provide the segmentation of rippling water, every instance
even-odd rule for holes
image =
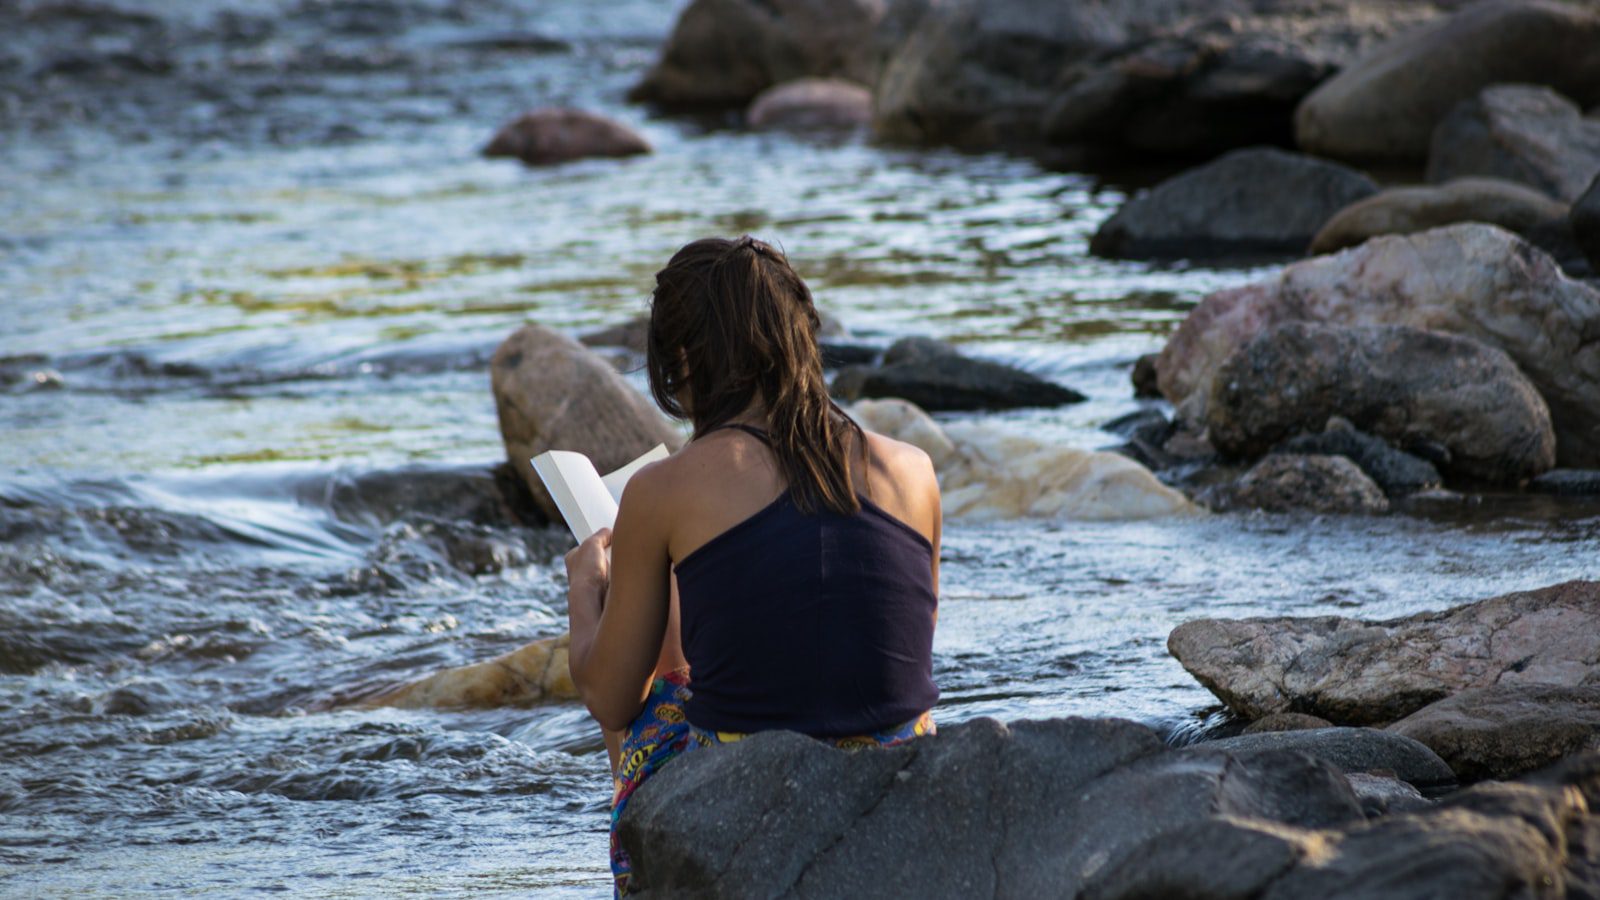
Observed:
[[[218,0],[182,5],[127,1],[121,18],[53,2],[0,12],[0,259],[0,727],[0,890],[13,896],[275,890],[321,895],[605,893],[606,762],[592,725],[575,705],[469,713],[339,710],[340,697],[501,652],[564,629],[563,531],[526,529],[492,507],[487,465],[502,456],[484,364],[497,341],[527,318],[577,332],[638,314],[655,270],[683,242],[710,233],[754,232],[784,245],[823,303],[867,343],[927,332],[1058,379],[1091,395],[1079,406],[982,417],[1084,447],[1113,443],[1099,425],[1135,408],[1126,375],[1202,294],[1259,272],[1152,268],[1087,258],[1085,237],[1123,196],[1116,187],[1015,159],[742,133],[726,124],[653,119],[619,99],[654,54],[681,3],[484,0],[463,3]],[[1124,715],[1183,732],[1211,700],[1164,652],[1166,632],[1189,617],[1277,613],[1391,616],[1599,572],[1600,508],[1494,497],[1380,518],[1236,515],[1153,523],[947,525],[936,667],[946,723],[975,716]],[[475,153],[504,119],[546,102],[586,106],[636,124],[658,147],[654,156],[533,170]]]

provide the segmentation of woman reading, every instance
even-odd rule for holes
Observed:
[[[780,253],[762,241],[698,240],[679,251],[656,277],[646,355],[651,392],[663,411],[693,423],[693,439],[679,452],[638,472],[627,485],[613,530],[599,532],[568,555],[571,674],[588,709],[608,733],[620,732],[614,767],[612,866],[619,895],[629,888],[629,863],[616,843],[615,824],[635,787],[680,753],[772,728],[797,731],[844,747],[891,745],[934,730],[928,712],[939,695],[931,677],[931,646],[936,617],[940,498],[933,467],[922,450],[861,429],[828,396],[816,339],[819,321],[809,290]]]

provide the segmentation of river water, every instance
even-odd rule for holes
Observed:
[[[605,895],[606,771],[598,734],[575,705],[473,712],[339,709],[340,695],[490,656],[564,630],[563,532],[471,516],[451,489],[502,457],[485,363],[496,342],[528,318],[576,333],[640,313],[655,269],[690,238],[751,232],[782,244],[828,308],[865,343],[929,333],[1077,387],[1091,400],[1069,408],[981,416],[985,422],[1091,448],[1115,442],[1098,426],[1135,408],[1127,373],[1206,291],[1258,277],[1261,271],[1157,268],[1087,258],[1086,237],[1124,195],[1118,187],[1009,157],[876,147],[860,139],[745,134],[727,123],[652,118],[620,98],[654,56],[682,2],[551,0],[206,0],[189,4],[120,0],[114,6],[36,1],[0,9],[0,561],[0,893],[14,897],[289,891],[310,896],[504,894],[588,897]],[[1141,523],[947,523],[936,671],[940,720],[1118,714],[1190,734],[1212,701],[1164,652],[1169,629],[1201,615],[1342,614],[1384,618],[1600,572],[1600,508],[1579,503],[1490,497],[1376,518],[1234,514]],[[496,127],[524,109],[557,102],[601,111],[638,126],[657,147],[653,156],[537,170],[476,156]]]

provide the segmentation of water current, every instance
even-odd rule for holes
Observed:
[[[353,691],[488,657],[564,629],[563,534],[484,512],[488,466],[502,458],[485,363],[496,342],[529,318],[576,334],[641,313],[655,268],[693,237],[751,232],[784,245],[820,300],[863,343],[927,333],[1081,389],[1091,400],[1065,409],[978,415],[984,422],[1090,448],[1116,442],[1100,425],[1135,408],[1127,373],[1207,291],[1259,277],[1261,270],[1154,267],[1088,258],[1086,237],[1125,194],[1119,185],[1010,157],[876,146],[867,140],[745,133],[730,122],[657,118],[621,99],[653,57],[683,2],[554,0],[118,0],[114,5],[44,1],[0,7],[0,743],[0,893],[18,897],[288,891],[309,896],[509,894],[604,896],[607,771],[597,732],[575,704],[470,712],[347,709],[336,702]],[[1570,502],[1489,497],[1382,517],[1225,515],[1138,523],[947,523],[936,666],[940,720],[1086,715],[1130,716],[1176,735],[1192,733],[1213,701],[1164,651],[1170,628],[1202,615],[1343,614],[1383,618],[1599,573],[1600,509]],[[649,157],[533,170],[476,154],[499,124],[546,103],[582,106],[635,124],[657,147]]]

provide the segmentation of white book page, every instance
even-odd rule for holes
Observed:
[[[614,524],[617,511],[616,501],[587,457],[572,451],[548,451],[532,458],[531,462],[575,538],[581,543],[601,528]]]
[[[669,452],[663,444],[658,444],[645,454],[603,478],[599,476],[591,461],[584,454],[568,451],[548,451],[531,459],[532,466],[541,479],[575,538],[581,542],[600,529],[614,526],[618,503],[627,481],[643,466],[668,456]]]

